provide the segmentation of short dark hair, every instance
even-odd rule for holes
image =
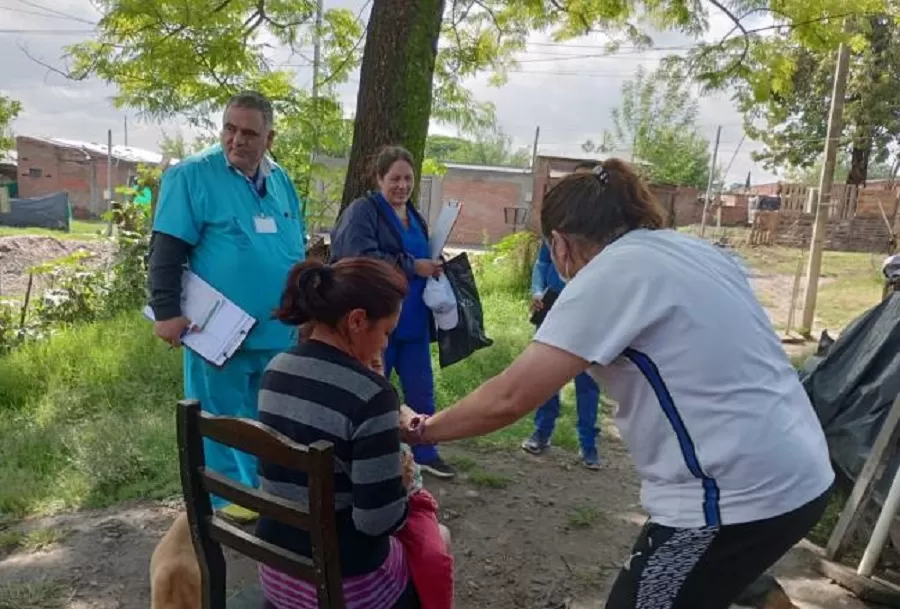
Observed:
[[[575,166],[573,171],[577,171],[583,169],[592,170],[601,163],[598,161],[588,160],[584,160],[578,162]]]
[[[565,177],[547,193],[541,207],[541,230],[549,241],[552,231],[581,237],[594,244],[605,245],[620,235],[637,228],[658,229],[665,227],[664,211],[641,177],[634,172],[627,163],[619,159],[610,159],[598,164],[602,171],[595,170],[589,174],[572,174]]]
[[[385,146],[380,150],[375,159],[374,166],[374,173],[376,178],[383,178],[397,161],[406,161],[410,166],[415,167],[412,154],[406,149],[400,146]]]
[[[272,104],[266,96],[259,92],[250,90],[246,90],[233,95],[229,100],[225,108],[225,114],[231,107],[236,107],[257,110],[262,113],[265,125],[268,129],[272,129],[274,122],[274,112]]]
[[[334,329],[348,313],[355,309],[364,309],[370,320],[382,319],[397,313],[408,291],[407,278],[394,266],[374,258],[350,257],[329,265],[317,260],[306,260],[295,265],[290,272],[279,306],[273,316],[286,324],[298,326],[319,322]]]

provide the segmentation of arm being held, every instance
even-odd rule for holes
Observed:
[[[533,341],[525,350],[506,370],[482,384],[478,389],[449,408],[442,411],[429,418],[419,441],[426,443],[437,443],[485,435],[509,425],[536,409],[567,383],[589,366],[589,362],[563,350]]]

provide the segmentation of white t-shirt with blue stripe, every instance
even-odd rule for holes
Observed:
[[[768,519],[791,511],[822,495],[834,481],[824,434],[810,402],[746,276],[734,260],[705,241],[670,230],[633,230],[603,250],[568,283],[534,339],[594,362],[589,371],[619,406],[615,421],[631,453],[642,481],[642,504],[656,524],[680,528],[726,525]]]

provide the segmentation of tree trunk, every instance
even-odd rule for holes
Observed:
[[[341,211],[351,202],[373,188],[373,161],[380,148],[386,145],[402,145],[414,156],[416,179],[420,176],[431,111],[433,76],[445,0],[374,0],[367,28],[367,35],[361,67],[352,147],[348,164],[341,205]]]
[[[864,186],[866,182],[871,148],[871,140],[868,146],[864,143],[854,143],[852,148],[850,165],[846,183],[850,185]]]

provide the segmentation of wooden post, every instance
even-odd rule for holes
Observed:
[[[710,165],[710,171],[701,220],[700,237],[703,238],[705,233],[706,219],[715,178],[716,163],[719,146],[722,127],[720,125],[717,129],[716,138]]]
[[[888,448],[892,446],[900,421],[900,395],[894,401],[875,440],[851,493],[831,534],[826,549],[826,559],[831,560],[840,560],[845,546],[856,525],[858,518],[875,482],[875,477],[885,456]]]
[[[830,209],[831,194],[838,148],[843,124],[842,119],[849,63],[849,47],[843,43],[838,48],[827,136],[824,152],[824,159],[820,181],[818,202],[816,206],[815,222],[811,241],[801,328],[802,334],[808,338],[811,336],[814,319],[818,285],[821,269],[822,252]]]

